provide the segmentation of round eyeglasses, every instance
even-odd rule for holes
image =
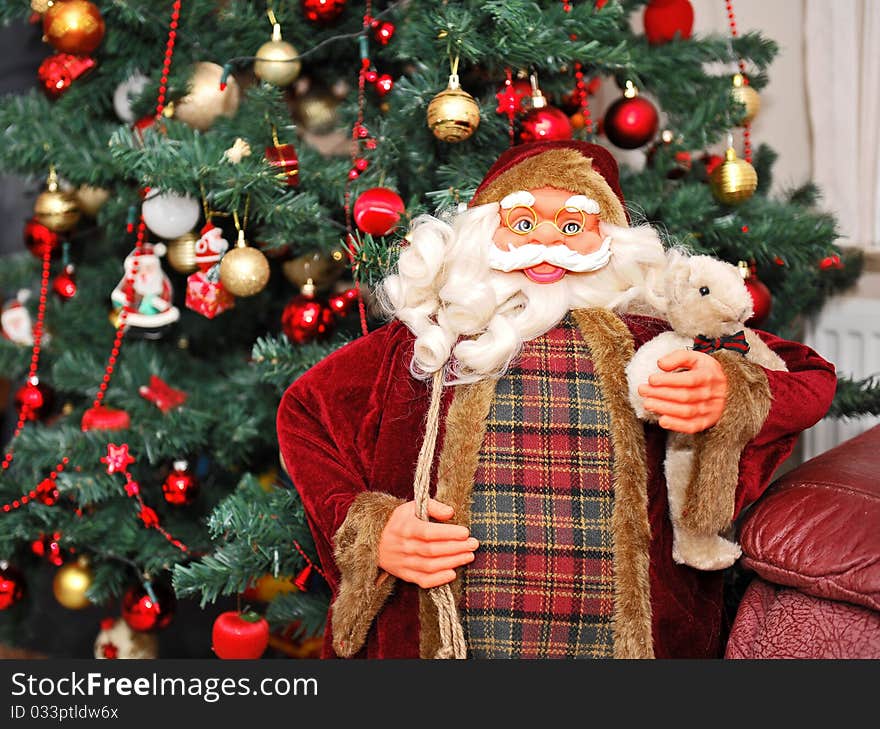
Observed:
[[[526,235],[532,232],[539,226],[546,223],[552,225],[564,236],[568,237],[576,235],[584,230],[586,223],[586,213],[578,208],[564,207],[559,209],[556,213],[553,221],[547,220],[538,222],[538,214],[530,205],[516,205],[505,212],[504,220],[507,228],[512,232],[518,235]]]

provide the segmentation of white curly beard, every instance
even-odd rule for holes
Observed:
[[[489,265],[492,237],[500,222],[497,202],[469,209],[447,222],[431,216],[422,216],[413,222],[410,245],[401,253],[396,273],[385,278],[376,294],[386,312],[406,324],[416,338],[410,370],[414,376],[423,380],[445,366],[444,384],[459,384],[502,375],[525,343],[555,327],[570,310],[588,306],[656,314],[660,281],[665,262],[663,245],[651,227],[624,228],[600,223],[602,237],[611,239],[611,257],[606,265],[592,273],[568,273],[555,283],[536,283],[520,272],[494,272]]]

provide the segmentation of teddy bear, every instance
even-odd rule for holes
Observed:
[[[753,314],[753,303],[740,272],[735,266],[706,255],[691,256],[673,248],[668,252],[663,295],[664,313],[672,328],[648,341],[638,350],[626,368],[630,402],[639,419],[656,422],[657,416],[645,409],[638,387],[647,382],[650,375],[660,371],[656,361],[674,350],[691,349],[711,353],[722,349],[740,354],[748,360],[771,370],[788,371],[785,363],[745,323]],[[670,514],[673,530],[673,560],[703,570],[719,570],[732,565],[741,555],[740,545],[717,532],[701,532],[685,526],[683,519],[688,488],[693,477],[696,435],[670,431],[667,435],[666,455],[664,465]],[[718,525],[720,531],[726,531],[730,525]]]

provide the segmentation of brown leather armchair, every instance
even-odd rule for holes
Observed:
[[[743,552],[741,566],[756,573],[739,604],[726,649],[725,658],[792,658],[851,659],[880,658],[880,426],[875,427],[804,463],[776,481],[744,517],[738,533]]]

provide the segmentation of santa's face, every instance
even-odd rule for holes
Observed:
[[[602,237],[599,230],[599,204],[585,195],[548,187],[513,192],[500,201],[501,221],[492,238],[494,246],[490,252],[489,261],[491,268],[502,271],[521,271],[532,281],[549,284],[558,281],[569,272],[583,273],[597,270],[608,262],[610,255],[610,239]]]
[[[161,294],[163,286],[163,275],[158,257],[150,255],[140,255],[138,263],[138,269],[134,276],[134,280],[133,284],[135,292],[142,295],[150,295]]]

